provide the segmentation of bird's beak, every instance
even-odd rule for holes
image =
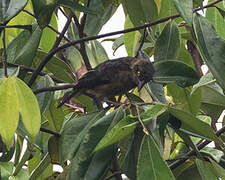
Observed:
[[[143,80],[141,81],[139,81],[138,84],[138,92],[140,92],[140,91],[144,85],[145,83],[145,81]]]

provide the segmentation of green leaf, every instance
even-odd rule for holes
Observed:
[[[48,166],[51,162],[51,159],[49,154],[47,153],[43,158],[40,163],[39,163],[35,169],[36,170],[33,170],[29,177],[29,180],[36,180]]]
[[[91,161],[98,152],[94,153],[93,152],[94,149],[98,143],[107,131],[109,129],[117,122],[123,117],[123,111],[120,107],[119,109],[115,110],[109,114],[101,118],[99,118],[90,126],[88,130],[83,137],[79,148],[77,152],[72,160],[71,167],[69,174],[68,179],[84,179],[85,176],[88,171],[88,169],[90,166]]]
[[[45,67],[46,67],[49,72],[53,74],[53,75],[59,79],[69,83],[74,83],[74,76],[69,66],[64,62],[60,59],[54,56],[53,56],[51,60],[47,63]],[[34,60],[36,66],[34,67],[38,66],[41,61],[47,54],[46,52],[41,51],[37,51],[37,53]]]
[[[191,0],[173,0],[174,3],[176,8],[181,15],[181,16],[186,22],[189,26],[192,26],[192,22],[193,8],[193,1]]]
[[[168,104],[168,102],[165,97],[165,94],[163,85],[158,83],[152,82],[148,83],[147,84],[147,90],[150,94],[154,101],[165,104]]]
[[[88,7],[86,7],[74,1],[68,0],[59,0],[58,3],[58,5],[60,5],[64,7],[68,8],[74,11],[78,11],[86,13],[95,14],[95,11],[91,9]]]
[[[218,178],[212,171],[208,164],[209,164],[208,162],[198,159],[196,159],[196,164],[199,172],[202,178],[202,179],[207,180],[217,180]]]
[[[211,158],[218,163],[220,162],[224,155],[224,152],[214,148],[210,147],[204,147],[200,152],[204,155],[206,155]]]
[[[42,33],[42,32],[37,24],[33,24],[35,25],[32,25],[32,29],[31,31],[27,30],[22,31],[8,46],[7,49],[7,58],[8,62],[10,62],[24,65],[30,67],[33,61],[36,54],[36,52],[38,48]],[[23,78],[25,74],[26,71],[25,70],[20,72],[20,78]]]
[[[88,35],[97,35],[100,31],[102,27],[111,17],[114,13],[116,11],[117,7],[112,4],[105,9],[104,8],[101,0],[92,0],[91,2],[90,0],[89,9],[96,13],[94,14],[88,14],[84,29],[84,33]]]
[[[3,163],[1,162],[0,161],[1,176],[2,180],[19,180],[23,179],[25,180],[29,178],[28,172],[24,169],[21,169],[17,175],[16,176],[12,176],[12,173],[14,166],[13,162],[6,162],[8,163],[4,162]]]
[[[170,94],[171,95],[172,95],[174,103],[176,104],[176,107],[184,110],[195,115],[197,115],[198,112],[200,108],[201,103],[201,90],[199,89],[196,91],[195,91],[192,93],[187,89],[182,88],[178,86],[175,84],[172,83],[167,85],[167,88]]]
[[[136,50],[137,45],[141,36],[140,32],[136,31],[132,31],[134,32],[131,32],[124,34],[124,43],[128,56],[132,56],[131,57],[135,56]],[[130,20],[129,16],[127,16],[125,21],[125,25],[124,27],[125,29],[134,27],[131,21]]]
[[[198,75],[191,67],[180,61],[174,60],[169,60],[167,61],[161,61],[154,64],[155,72],[153,76],[153,80],[156,82],[165,83],[169,83],[176,82],[177,84],[178,85],[182,87],[187,87],[195,84],[199,81],[199,77]]]
[[[34,0],[32,0],[33,7],[35,16],[40,27],[42,29],[46,27],[46,25],[48,25],[51,19],[52,15],[55,10],[57,6],[57,1],[53,0],[54,1],[38,0],[40,1]]]
[[[225,39],[225,34],[224,30],[225,22],[225,7],[224,7],[222,2],[218,3],[217,2],[216,6],[209,8],[207,8],[206,13],[206,18],[212,23],[214,27],[216,32],[224,39]],[[213,0],[209,0],[208,3],[214,2],[213,1]]]
[[[33,140],[38,133],[40,129],[41,117],[40,112],[39,105],[35,96],[32,91],[23,81],[18,78],[16,78],[15,81],[16,92],[18,100],[19,106],[20,115],[21,115],[23,123],[26,129],[31,136],[31,137]]]
[[[199,83],[198,83],[193,87],[192,92],[194,92],[197,90],[201,90],[201,102],[205,104],[213,105],[214,106],[219,106],[224,107],[225,105],[224,100],[225,102],[225,96],[224,96],[222,88],[216,83],[215,84],[215,80],[213,80],[213,78],[212,74],[206,74],[208,75],[204,75],[200,80]]]
[[[125,2],[125,6],[128,14],[132,23],[135,27],[138,26],[142,25],[145,23],[151,22],[151,21],[155,20],[158,15],[158,10],[157,5],[154,0],[142,1],[144,0],[126,0]]]
[[[105,50],[103,46],[98,41],[94,40],[95,41],[91,41],[91,51],[94,58],[94,61],[96,62],[92,62],[90,58],[90,62],[92,66],[92,68],[96,67],[97,65],[109,59]]]
[[[48,28],[45,28],[43,31],[40,42],[40,47],[38,48],[40,48],[45,52],[49,52],[53,46],[55,42],[57,37],[57,33],[55,33],[52,29]],[[57,18],[55,14],[53,14],[49,24],[53,27],[53,28],[58,29],[57,22]]]
[[[142,141],[142,144],[140,149],[137,167],[137,180],[153,180],[160,179],[175,180],[175,179],[171,171],[166,163],[163,159],[158,148],[156,144],[151,136],[145,136]]]
[[[225,67],[225,43],[223,39],[216,33],[212,25],[203,17],[197,14],[194,17],[194,24],[193,22],[194,31],[196,38],[197,44],[200,50],[201,55],[203,59],[206,63],[214,76],[215,77],[222,88],[225,89],[225,75],[224,71]]]
[[[162,60],[166,60],[175,59],[177,55],[180,45],[180,37],[178,28],[176,24],[172,21],[168,22],[170,23],[167,23],[162,32],[158,38],[155,45],[155,49],[154,58],[156,62]]]
[[[216,136],[211,126],[197,118],[190,113],[185,112],[185,111],[170,107],[169,110],[170,113],[181,121],[181,126],[180,130],[183,130],[184,132],[188,132],[191,134],[206,138],[214,141],[218,143],[222,146],[224,146],[220,139]]]
[[[0,5],[0,23],[5,23],[14,17],[24,8],[28,1],[29,0],[19,0],[21,1],[13,0],[1,0]]]
[[[16,78],[12,76],[12,77],[2,79],[1,81],[2,81],[0,85],[0,124],[1,124],[0,129],[0,133],[8,149],[10,148],[11,142],[14,136],[14,134],[18,125],[19,117],[19,102],[17,94],[17,90],[15,85],[16,83]],[[7,117],[7,122],[6,120]]]
[[[220,179],[225,179],[225,169],[222,167],[220,165],[210,158],[209,159],[211,163],[211,165],[212,171],[217,175],[215,176],[222,178]]]
[[[48,109],[53,98],[53,96],[54,92],[42,92],[44,93],[40,93],[36,95],[39,105],[41,113],[42,113],[46,110],[44,109]],[[36,85],[36,89],[47,88],[55,85],[54,84],[54,83],[49,76],[45,75],[47,76],[42,77],[44,76],[41,77]]]
[[[128,136],[129,140],[132,137],[131,143],[129,147],[124,147],[128,149],[129,150],[124,149],[126,150],[126,155],[123,161],[122,166],[122,170],[126,175],[129,179],[137,179],[137,168],[138,158],[140,147],[142,143],[142,140],[144,136],[144,133],[142,127],[138,127],[140,128],[136,128],[132,136],[130,137]],[[120,148],[122,152],[123,148],[122,146],[121,148],[121,143],[120,144]]]
[[[117,144],[109,146],[106,148],[102,149],[95,154],[92,159],[89,165],[85,175],[85,179],[89,180],[102,179],[106,172],[108,172],[109,168],[110,168],[113,161],[114,160],[118,150],[118,148]]]
[[[122,139],[132,133],[138,124],[139,123],[136,117],[126,116],[107,133],[101,140],[96,147],[94,151],[96,151],[102,148],[112,144]],[[164,112],[167,108],[166,106],[160,105],[155,105],[146,110],[145,112],[141,114],[141,118],[144,123],[146,123],[150,121],[154,118],[158,116]]]
[[[118,48],[122,46],[124,43],[124,35],[121,35],[121,36],[115,39],[112,46],[113,52],[114,54],[116,52]]]
[[[60,141],[61,162],[72,159],[74,157],[75,153],[78,149],[83,140],[84,137],[87,133],[90,127],[100,118],[104,115],[104,112],[97,112],[93,113],[90,113],[86,115],[80,117],[76,117],[65,122],[64,126],[63,126],[61,134]]]

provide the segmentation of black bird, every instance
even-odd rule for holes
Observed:
[[[117,95],[121,95],[126,93],[133,88],[138,87],[139,92],[144,85],[144,84],[152,80],[153,72],[154,74],[154,69],[152,64],[149,60],[140,58],[128,57],[124,57],[118,59],[105,61],[92,70],[88,72],[79,79],[77,84],[74,86],[73,91],[69,96],[64,96],[61,102],[57,107],[60,107],[66,102],[74,96],[78,94],[84,94],[89,96],[93,98],[97,98],[98,100],[102,100],[106,97],[110,99]]]

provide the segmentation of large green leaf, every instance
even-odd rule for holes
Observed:
[[[183,88],[180,87],[175,84],[172,83],[167,85],[168,92],[172,95],[174,103],[175,103],[177,108],[183,109],[183,110],[191,113],[195,115],[197,115],[198,112],[201,104],[201,93],[200,89],[197,90],[192,93],[187,89]]]
[[[34,95],[31,90],[23,81],[18,78],[12,76],[6,79],[3,79],[0,88],[0,102],[1,108],[0,119],[2,126],[1,124],[0,132],[8,148],[9,148],[11,140],[12,140],[13,136],[18,124],[19,118],[19,113],[20,113],[23,123],[32,139],[34,139],[38,132],[39,132],[41,119],[40,114],[39,106],[35,96]],[[7,118],[7,122],[6,124],[5,118]]]
[[[56,3],[58,3],[58,5],[60,5],[64,7],[69,8],[74,11],[78,11],[86,13],[95,14],[95,11],[94,11],[88,7],[86,7],[82,5],[75,1],[69,0],[60,0]]]
[[[16,176],[12,176],[12,174],[14,166],[13,162],[6,162],[8,163],[4,162],[3,163],[1,162],[0,161],[1,176],[2,180],[18,180],[23,179],[25,180],[29,178],[28,172],[24,169],[21,169],[17,175]]]
[[[57,37],[57,33],[55,33],[52,29],[48,28],[45,28],[43,31],[41,39],[39,48],[40,48],[45,52],[46,52],[50,51],[53,46],[53,44],[54,44]],[[55,14],[53,14],[51,19],[49,23],[52,27],[56,29],[58,28],[57,23],[57,18]]]
[[[1,0],[0,5],[0,23],[4,23],[8,21],[18,14],[25,6],[27,4],[28,0],[19,0],[21,1],[13,0]]]
[[[196,92],[194,91],[199,90],[201,91],[201,101],[202,103],[211,105],[224,107],[225,105],[224,100],[225,102],[225,97],[223,91],[223,90],[215,81],[211,73],[210,73],[206,75],[205,75],[200,79],[199,83],[196,84],[193,88],[192,92]]]
[[[109,129],[117,122],[121,119],[122,119],[124,113],[123,112],[121,108],[118,109],[105,116],[101,118],[97,118],[99,119],[91,125],[88,130],[83,137],[79,148],[77,152],[72,160],[71,167],[68,178],[72,180],[75,179],[79,180],[80,179],[84,179],[85,175],[87,178],[87,174],[91,164],[91,161],[96,157],[94,156],[98,154],[98,152],[94,153],[92,153],[97,144],[107,131]],[[107,151],[111,151],[112,153],[112,150],[115,152],[115,147],[117,150],[117,146],[115,146],[111,148],[113,149],[108,149],[110,147],[107,147],[105,153],[111,156]]]
[[[85,24],[84,31],[87,35],[94,35],[98,34],[102,27],[109,19],[114,13],[117,8],[117,7],[112,4],[105,9],[104,8],[101,0],[92,0],[91,2],[90,0],[89,9],[90,9],[96,13],[94,14],[89,14],[87,15],[87,19]]]
[[[98,119],[102,117],[105,114],[102,112],[98,112],[94,113],[90,113],[87,115],[82,116],[80,117],[76,117],[70,120],[66,121],[62,129],[60,140],[61,163],[62,162],[72,159],[74,156],[76,151],[78,150],[79,146],[82,142],[84,137],[87,133],[91,125],[95,123]]]
[[[142,25],[145,23],[151,22],[151,21],[155,20],[158,15],[158,10],[156,2],[153,0],[143,1],[145,0],[126,0],[125,3],[125,5],[127,12],[129,15],[131,21],[135,27],[138,26]]]
[[[142,144],[140,149],[137,167],[137,180],[159,180],[164,179],[171,180],[175,180],[175,179],[171,171],[166,163],[163,159],[158,148],[156,144],[151,136],[145,136],[142,141]]]
[[[206,18],[212,23],[215,28],[216,32],[224,39],[225,39],[225,33],[224,29],[225,25],[224,17],[222,16],[221,15],[219,11],[216,7],[210,7],[212,8],[207,8],[206,13]],[[222,10],[225,11],[225,8],[222,2],[218,3],[215,5]],[[210,3],[214,0],[209,0],[208,3]]]
[[[54,56],[53,56],[51,60],[47,63],[45,67],[46,67],[49,72],[53,74],[53,75],[59,79],[64,80],[66,82],[70,83],[74,83],[74,76],[69,66],[65,62],[58,58]],[[37,66],[46,55],[48,53],[46,53],[42,51],[37,51],[37,53],[34,60],[34,64]]]
[[[185,110],[181,110],[174,108],[170,107],[169,110],[170,113],[181,121],[181,125],[180,129],[188,132],[191,134],[209,139],[210,139],[221,144],[223,147],[223,143],[221,143],[221,141],[215,134],[211,126],[197,118],[190,113],[183,111]]]
[[[136,52],[137,45],[141,36],[140,32],[136,31],[132,31],[134,32],[131,32],[124,34],[123,40],[124,38],[124,43],[128,56],[134,57]],[[125,21],[125,25],[124,27],[125,29],[134,27],[131,21],[130,22],[130,18],[131,17],[127,16]]]
[[[212,25],[208,22],[206,18],[197,14],[194,17],[194,24],[193,22],[194,31],[198,47],[199,47],[201,55],[203,59],[206,63],[214,76],[223,89],[225,89],[225,75],[224,71],[225,67],[225,43],[223,39],[215,32],[215,30]]]
[[[94,151],[96,151],[102,148],[112,144],[122,139],[132,133],[136,127],[139,123],[136,117],[126,116],[105,135],[101,140],[96,147]],[[155,105],[146,110],[145,112],[141,114],[141,118],[144,123],[146,123],[150,121],[154,118],[158,116],[164,112],[167,108],[166,106],[160,105]]]
[[[2,81],[0,85],[0,125],[1,123],[0,129],[0,133],[3,139],[6,144],[8,149],[10,148],[10,145],[14,135],[16,129],[18,124],[19,116],[19,101],[17,95],[16,86],[15,88],[16,78],[14,77],[8,77],[10,78],[5,78],[0,81]]]
[[[16,94],[18,99],[19,107],[19,111],[22,118],[23,123],[26,129],[30,135],[33,140],[38,133],[40,129],[41,118],[40,113],[39,105],[35,96],[32,91],[23,81],[18,78],[16,78],[15,86],[16,88]]]
[[[175,6],[178,11],[181,15],[182,18],[186,21],[189,26],[193,25],[192,24],[193,7],[193,1],[191,0],[173,0],[175,4]]]
[[[32,31],[26,30],[23,31],[8,45],[7,49],[7,53],[8,57],[7,56],[8,62],[9,62],[21,64],[28,66],[32,66],[31,65],[36,54],[36,52],[38,48],[42,33],[42,32],[37,24],[33,24],[35,25],[32,25]]]
[[[209,166],[210,164],[208,162],[198,159],[196,159],[196,163],[200,176],[201,174],[202,179],[207,180],[216,180],[219,178],[214,174]]]
[[[180,37],[178,28],[176,24],[172,21],[168,22],[170,23],[167,23],[162,32],[158,38],[155,45],[155,50],[154,57],[155,61],[166,60],[175,59],[177,55],[180,45]]]
[[[40,27],[42,29],[47,25],[48,25],[51,19],[53,13],[57,6],[57,1],[53,0],[54,1],[38,0],[40,1],[34,0],[32,0],[33,7],[35,16]]]
[[[183,87],[187,87],[193,85],[199,81],[199,77],[198,75],[191,67],[180,61],[174,60],[170,60],[166,61],[161,61],[154,64],[155,72],[153,76],[153,80],[157,82],[164,83],[169,83],[176,82],[179,86]]]

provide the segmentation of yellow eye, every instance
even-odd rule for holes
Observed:
[[[141,76],[141,72],[139,71],[137,71],[137,75],[140,77]]]

